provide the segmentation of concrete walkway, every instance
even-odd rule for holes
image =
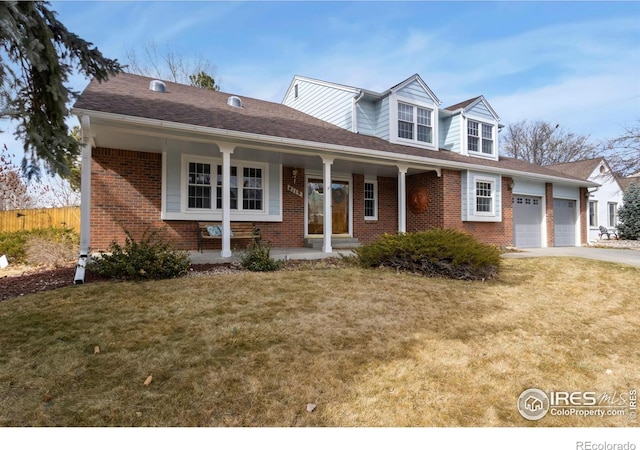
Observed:
[[[584,258],[613,262],[631,265],[640,267],[640,252],[636,249],[602,248],[586,247],[553,247],[547,248],[523,249],[517,252],[504,254],[503,257],[508,258],[550,257],[564,256]]]
[[[503,258],[519,258],[542,257],[565,256],[576,257],[622,263],[640,267],[640,249],[601,248],[591,247],[553,247],[549,248],[522,249],[517,252],[503,254]],[[321,259],[330,257],[349,256],[354,253],[350,250],[336,250],[329,254],[320,251],[307,248],[271,248],[271,258],[282,260],[308,260]],[[219,250],[206,250],[202,253],[195,251],[188,252],[193,264],[214,264],[238,262],[241,258],[235,253],[231,258],[222,258]]]
[[[340,255],[348,256],[353,254],[351,250],[345,249],[336,250],[331,253],[324,253],[321,251],[308,248],[272,248],[270,254],[272,258],[279,260],[310,260],[327,258],[332,257],[340,257]],[[224,258],[220,256],[220,250],[204,250],[203,253],[195,251],[190,251],[189,254],[192,264],[209,264],[230,263],[240,261],[240,257],[235,251],[232,257],[228,258]]]

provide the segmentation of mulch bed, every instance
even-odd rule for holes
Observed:
[[[75,264],[73,266],[39,270],[21,275],[0,277],[0,301],[22,296],[28,294],[40,292],[74,285],[75,271]],[[212,273],[221,272],[226,265],[202,264],[191,266],[190,273],[194,274],[199,273]],[[111,279],[105,278],[86,270],[85,275],[85,283],[93,283],[98,282],[111,281]]]

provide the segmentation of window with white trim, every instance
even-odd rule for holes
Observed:
[[[609,219],[608,226],[611,227],[616,227],[618,223],[618,215],[617,211],[618,211],[617,203],[612,202],[608,202],[608,221]]]
[[[195,162],[189,162],[188,167],[188,208],[196,208],[211,209],[211,164]]]
[[[487,155],[494,155],[493,125],[471,120],[467,120],[467,147],[469,152],[481,153]]]
[[[377,181],[372,180],[370,181],[365,181],[364,186],[364,220],[377,220]]]
[[[589,201],[589,217],[588,219],[589,223],[589,227],[598,227],[597,212],[597,206],[598,202],[596,201]]]
[[[432,121],[433,111],[430,109],[416,106],[400,102],[398,102],[398,138],[433,144],[433,130]]]
[[[187,208],[193,210],[201,209],[216,210],[222,210],[222,165],[214,162],[208,163],[195,159],[187,162],[188,175],[187,180]],[[240,211],[251,211],[255,212],[264,211],[265,205],[265,168],[251,165],[235,165],[230,167],[230,209]],[[216,171],[212,176],[212,169]]]
[[[493,182],[489,181],[476,181],[476,195],[475,212],[478,214],[493,214],[493,201],[494,193]]]

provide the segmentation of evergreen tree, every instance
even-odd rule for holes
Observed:
[[[74,70],[100,81],[122,71],[121,65],[115,60],[107,59],[91,44],[68,30],[56,17],[56,13],[50,9],[48,2],[14,1],[0,1],[0,117],[9,118],[18,122],[15,134],[17,138],[23,142],[25,154],[22,163],[22,171],[29,177],[39,177],[42,165],[50,173],[68,177],[70,171],[69,162],[75,160],[79,153],[78,141],[72,137],[65,122],[69,114],[69,102],[78,94],[65,85]]]
[[[618,229],[623,238],[628,239],[636,240],[640,239],[640,184],[632,183],[623,196],[623,205],[619,208],[618,215],[619,222]]]

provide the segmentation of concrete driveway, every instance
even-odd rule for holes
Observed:
[[[584,247],[552,247],[548,248],[523,249],[517,252],[502,254],[506,258],[522,258],[548,256],[565,256],[576,257],[599,260],[626,264],[640,267],[640,250],[634,249],[604,248]]]

